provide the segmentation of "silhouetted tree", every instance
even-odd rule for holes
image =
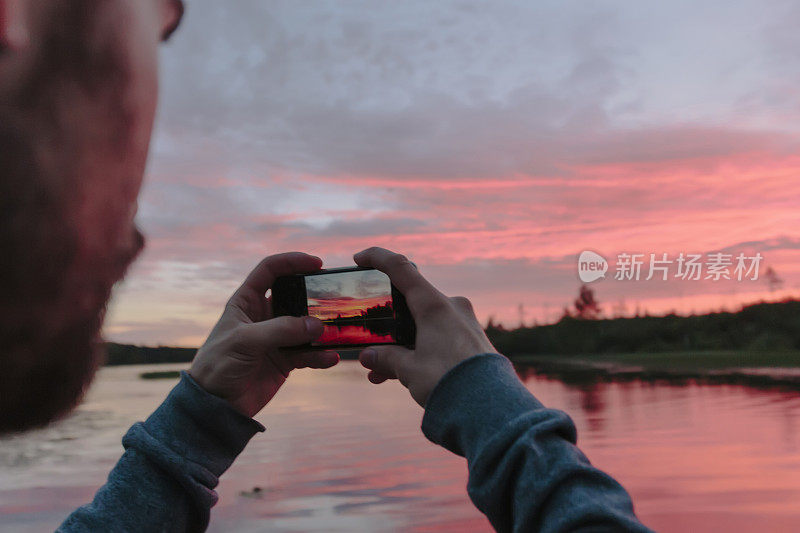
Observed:
[[[574,301],[575,315],[576,318],[593,320],[597,318],[601,312],[600,306],[595,297],[594,292],[590,287],[585,284],[581,286],[578,298]]]
[[[495,322],[495,317],[492,315],[490,315],[487,320],[487,324],[485,329],[488,333],[489,331],[494,332],[505,332],[506,330],[504,326],[499,322]]]
[[[774,292],[776,290],[781,288],[784,282],[784,280],[778,276],[774,269],[771,266],[766,269],[764,277],[769,287],[770,292]]]

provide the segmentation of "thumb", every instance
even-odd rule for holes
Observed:
[[[367,348],[360,353],[359,360],[364,367],[372,371],[370,374],[376,377],[374,382],[381,382],[387,379],[401,379],[402,375],[402,371],[408,359],[413,352],[406,348],[394,345],[386,346],[375,346]]]
[[[268,320],[240,326],[242,347],[255,348],[260,350],[301,345],[313,341],[322,334],[323,326],[319,319],[309,316],[301,317],[281,316]]]

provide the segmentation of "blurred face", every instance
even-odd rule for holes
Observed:
[[[176,29],[184,10],[181,0],[0,0],[0,205],[0,250],[6,258],[0,270],[0,432],[42,424],[68,411],[79,400],[98,364],[99,329],[111,290],[144,243],[133,221],[144,171],[157,100],[157,47]]]
[[[68,104],[77,119],[74,125],[82,139],[80,150],[84,186],[88,189],[83,207],[79,214],[87,246],[104,246],[103,226],[119,215],[121,208],[126,207],[129,217],[123,223],[131,224],[144,172],[157,100],[158,85],[157,68],[157,48],[176,27],[183,12],[183,4],[177,0],[108,0],[97,3],[94,41],[107,51],[102,72],[92,73],[100,84],[98,90],[78,95]],[[105,76],[109,85],[102,87]],[[130,227],[118,230],[129,233]]]

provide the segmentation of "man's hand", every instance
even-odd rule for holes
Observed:
[[[397,379],[408,388],[413,398],[424,407],[429,395],[442,376],[461,361],[481,353],[496,352],[475,316],[470,301],[463,297],[448,298],[429,283],[406,257],[381,248],[370,248],[354,255],[354,261],[360,266],[375,268],[387,274],[395,286],[405,297],[417,326],[415,351],[398,346],[380,346],[370,347],[362,351],[359,358],[362,365],[370,370],[368,377],[372,383],[378,384],[390,379]]]
[[[308,343],[319,337],[323,329],[321,321],[312,317],[294,317],[284,316],[273,318],[270,299],[264,296],[278,276],[312,272],[321,269],[321,258],[297,252],[268,256],[251,272],[243,284],[231,297],[220,319],[195,357],[189,372],[195,381],[207,391],[228,401],[234,408],[251,417],[258,413],[277,392],[294,368],[329,368],[339,361],[338,353],[321,351],[299,352],[283,352],[280,348]]]

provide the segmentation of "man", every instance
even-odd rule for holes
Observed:
[[[0,244],[4,256],[0,268],[0,392],[0,432],[17,431],[47,423],[69,412],[80,399],[101,360],[99,332],[110,291],[144,244],[133,222],[156,107],[158,43],[167,39],[180,23],[184,4],[177,0],[0,0]],[[354,256],[356,264],[382,269],[405,295],[419,326],[415,351],[385,346],[364,350],[360,357],[373,383],[398,378],[426,410],[422,429],[430,439],[467,458],[470,471],[469,494],[498,530],[645,529],[635,517],[628,495],[613,479],[593,468],[575,446],[575,428],[565,414],[545,409],[522,387],[507,359],[499,355],[484,334],[465,298],[447,298],[427,282],[404,256],[373,247]],[[297,252],[270,256],[261,262],[232,296],[215,328],[164,403],[143,423],[136,423],[123,438],[125,452],[92,502],[72,513],[59,529],[63,531],[196,531],[207,527],[217,481],[254,434],[265,429],[252,419],[272,398],[294,368],[326,368],[338,363],[338,354],[327,352],[289,353],[280,348],[309,342],[321,334],[322,325],[316,318],[272,317],[270,299],[264,296],[277,276],[319,270],[321,259]]]

